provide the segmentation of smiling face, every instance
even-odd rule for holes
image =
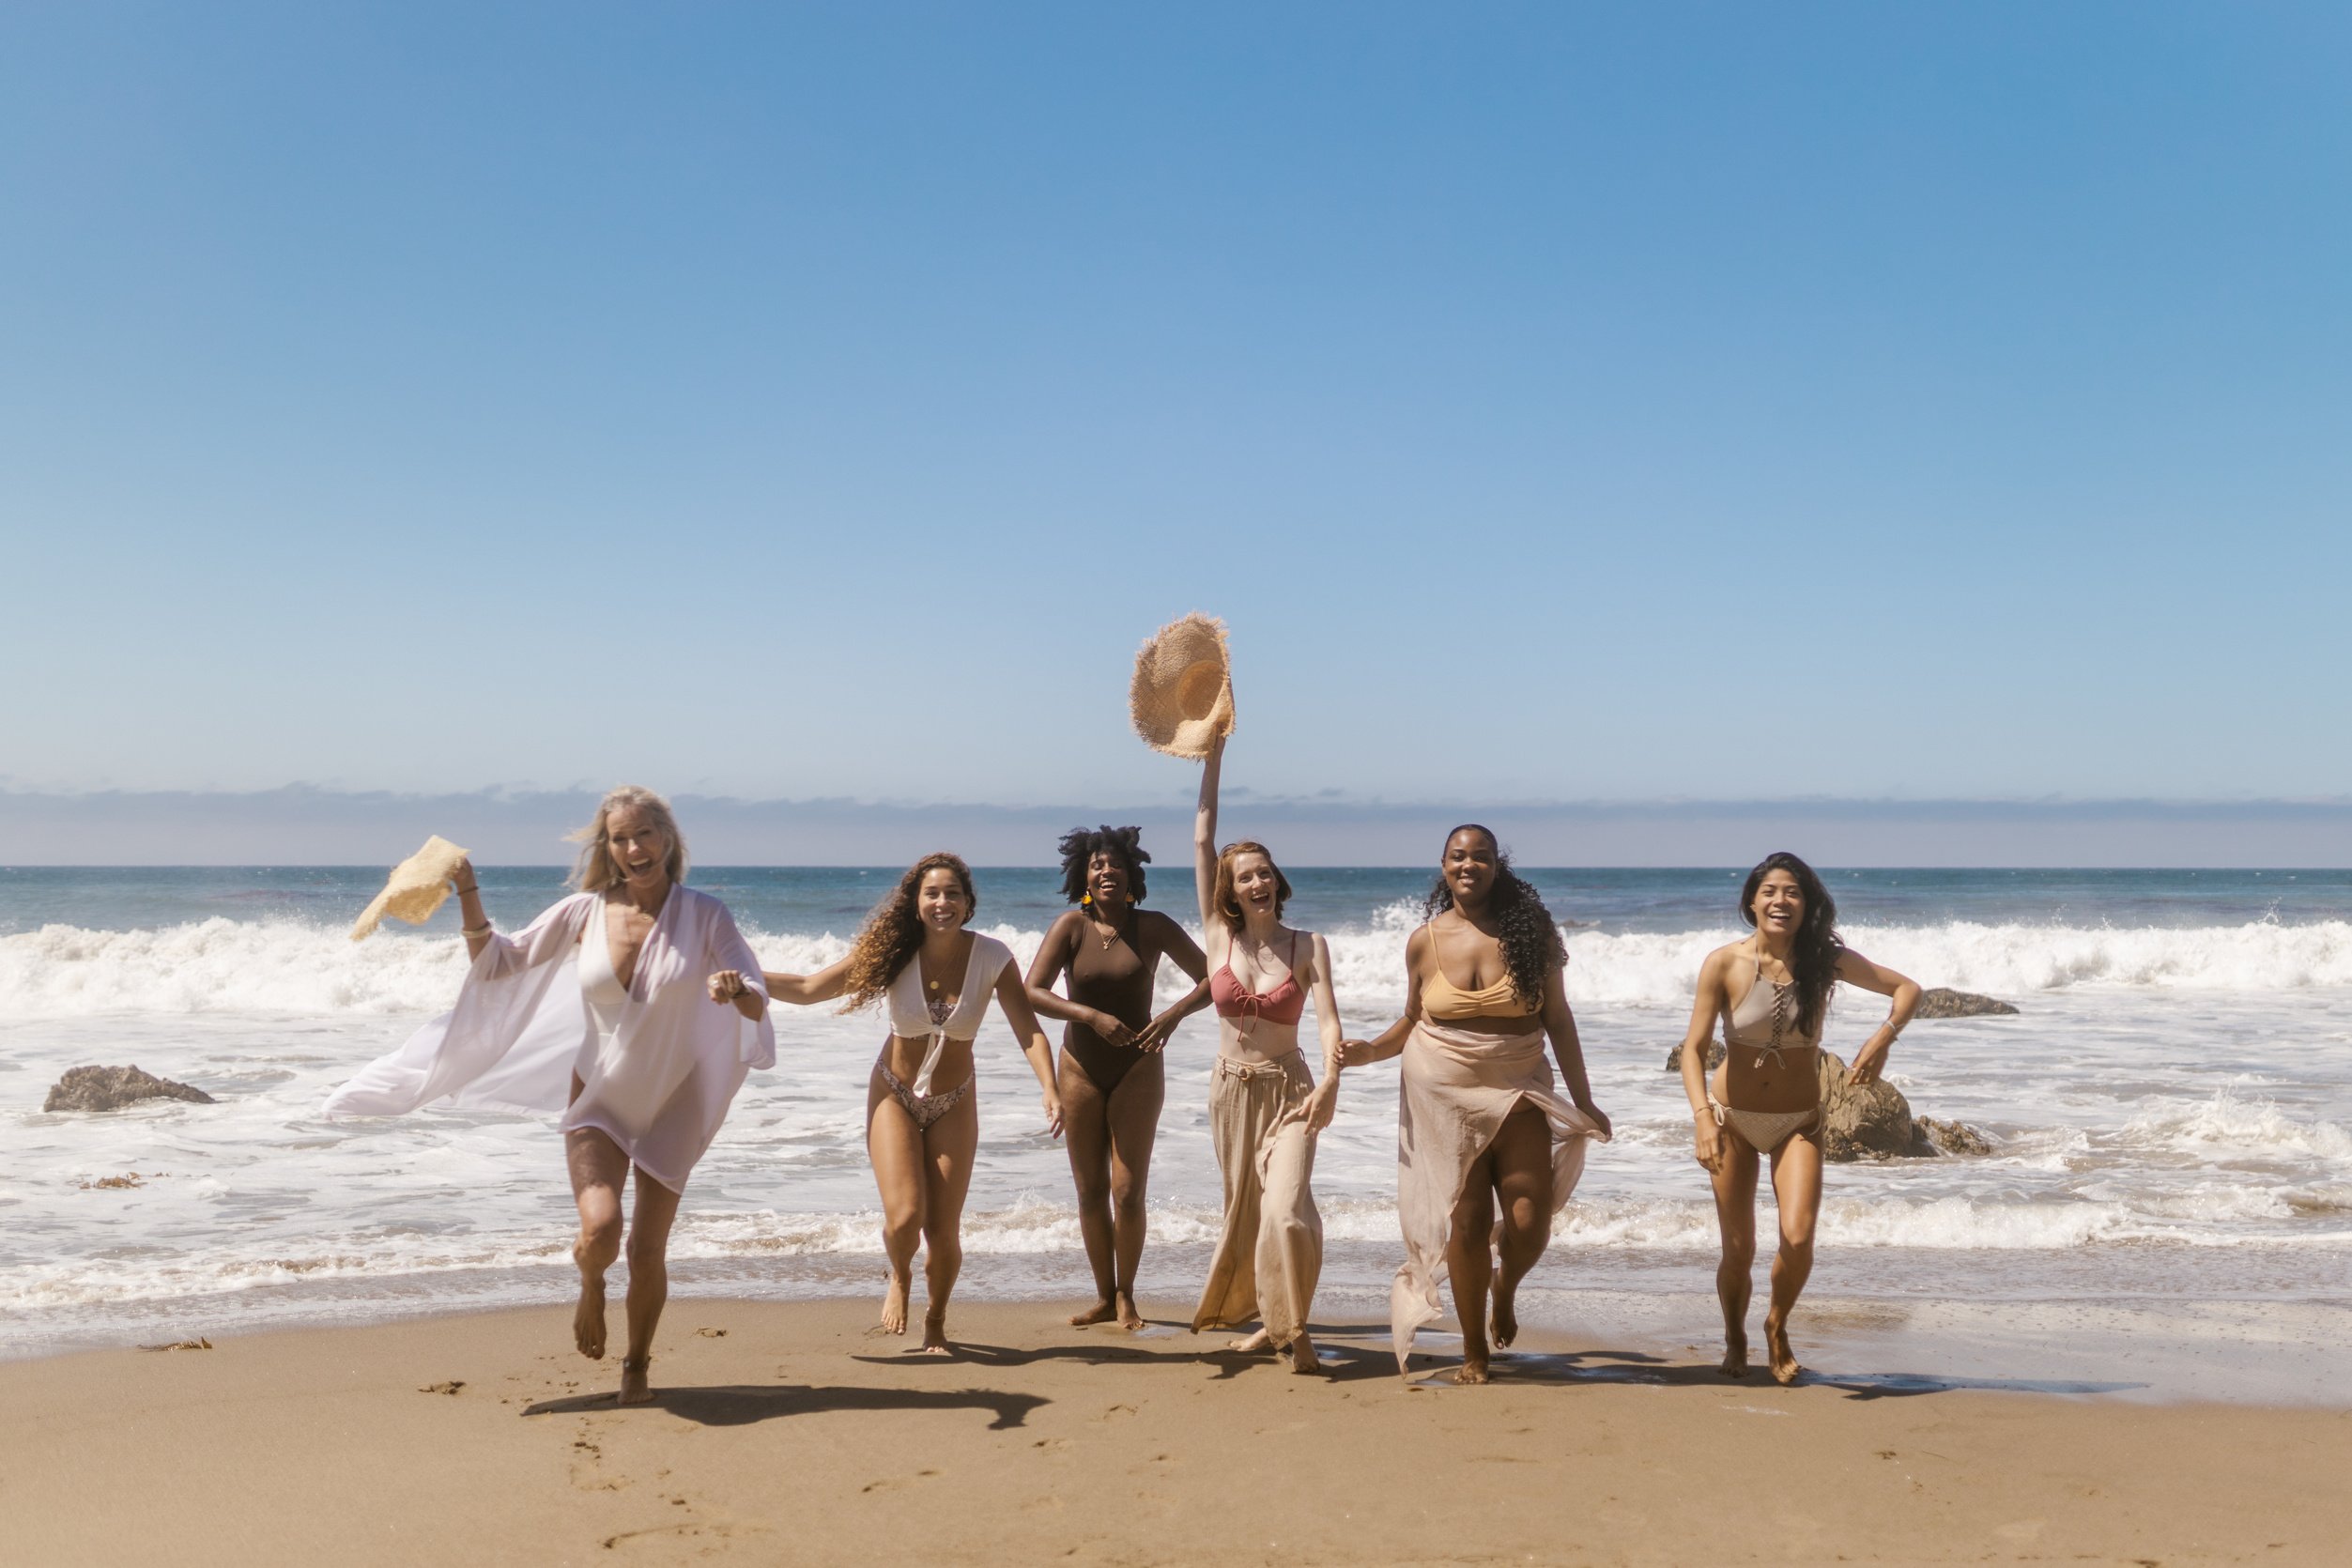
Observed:
[[[672,849],[669,836],[661,828],[653,814],[640,806],[613,807],[605,817],[606,850],[620,879],[633,890],[658,887],[668,879],[667,865]]]
[[[1483,904],[1492,889],[1497,872],[1499,853],[1495,839],[1480,829],[1466,827],[1455,831],[1446,842],[1439,872],[1457,906],[1475,908]]]
[[[1798,878],[1787,869],[1776,868],[1766,872],[1757,886],[1749,911],[1758,930],[1763,934],[1793,937],[1802,926],[1805,914],[1805,897]]]
[[[925,871],[916,890],[915,901],[917,917],[927,931],[945,934],[961,929],[971,915],[971,901],[961,880],[951,868],[935,866]]]
[[[1255,915],[1275,916],[1279,915],[1281,878],[1270,857],[1262,852],[1245,851],[1235,857],[1232,869],[1233,897],[1245,919]]]
[[[1129,869],[1124,857],[1112,850],[1097,850],[1089,857],[1086,874],[1086,888],[1096,905],[1122,905],[1129,901]]]

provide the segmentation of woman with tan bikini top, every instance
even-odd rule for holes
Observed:
[[[1835,930],[1836,906],[1817,873],[1793,854],[1776,853],[1759,864],[1746,877],[1739,908],[1754,934],[1710,953],[1702,965],[1681,1057],[1683,1079],[1694,1114],[1696,1158],[1712,1178],[1723,1247],[1716,1278],[1728,1347],[1720,1368],[1728,1376],[1744,1377],[1748,1367],[1745,1316],[1751,1292],[1760,1160],[1771,1158],[1780,1239],[1771,1270],[1771,1303],[1763,1323],[1772,1376],[1792,1384],[1803,1371],[1789,1346],[1787,1322],[1809,1274],[1822,1190],[1818,1053],[1831,992],[1839,981],[1892,997],[1892,1008],[1857,1053],[1847,1082],[1860,1085],[1877,1081],[1892,1043],[1914,1012],[1921,993],[1915,982],[1845,947]],[[1710,1084],[1705,1074],[1708,1047],[1717,1020],[1722,1019],[1726,1058]]]

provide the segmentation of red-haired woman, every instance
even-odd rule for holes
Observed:
[[[1062,1119],[1049,1041],[1038,1023],[1012,954],[1003,942],[965,930],[977,906],[976,887],[963,860],[942,852],[917,861],[873,913],[845,958],[813,975],[764,974],[765,991],[777,1001],[805,1006],[847,996],[843,1012],[886,1001],[892,1028],[870,1075],[867,1116],[869,1149],[883,1204],[889,1278],[880,1319],[884,1332],[904,1333],[915,1251],[927,1247],[924,1353],[947,1354],[945,1313],[962,1261],[959,1229],[978,1140],[973,1042],[992,996],[1020,1041],[1039,1084],[1049,1132],[1060,1135]]]
[[[1216,847],[1222,741],[1217,738],[1204,761],[1194,836],[1196,886],[1220,1043],[1210,1099],[1211,1129],[1224,1185],[1224,1227],[1192,1324],[1194,1331],[1257,1321],[1261,1327],[1233,1348],[1282,1351],[1297,1373],[1319,1372],[1321,1363],[1306,1328],[1322,1260],[1323,1232],[1310,1186],[1316,1134],[1333,1120],[1343,1035],[1324,938],[1283,923],[1291,887],[1264,845],[1247,840]],[[1325,1072],[1319,1084],[1305,1064],[1298,1038],[1308,996],[1313,996]]]

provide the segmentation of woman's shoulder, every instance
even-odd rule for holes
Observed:
[[[681,913],[692,913],[707,917],[714,915],[728,913],[726,904],[715,895],[681,884],[673,885],[671,896],[682,899]]]
[[[1748,947],[1748,939],[1741,938],[1717,947],[1707,954],[1702,961],[1701,976],[1721,971],[1746,954]]]
[[[1176,918],[1164,911],[1154,909],[1136,909],[1135,914],[1137,928],[1157,942],[1173,935],[1186,935],[1184,928]]]

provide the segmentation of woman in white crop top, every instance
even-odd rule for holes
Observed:
[[[1060,1136],[1061,1115],[1050,1043],[1037,1020],[1012,953],[1002,942],[964,930],[976,909],[976,892],[967,865],[954,854],[933,853],[915,863],[874,912],[846,957],[814,975],[765,974],[765,989],[776,1000],[804,1006],[847,996],[844,1012],[884,1001],[892,1027],[871,1073],[867,1112],[868,1142],[884,1213],[884,1238],[890,1272],[880,1325],[891,1334],[905,1332],[915,1253],[925,1246],[928,1296],[923,1351],[945,1355],[945,1312],[961,1263],[960,1223],[978,1139],[973,1043],[992,995],[1020,1041],[1040,1085],[1049,1132]]]

